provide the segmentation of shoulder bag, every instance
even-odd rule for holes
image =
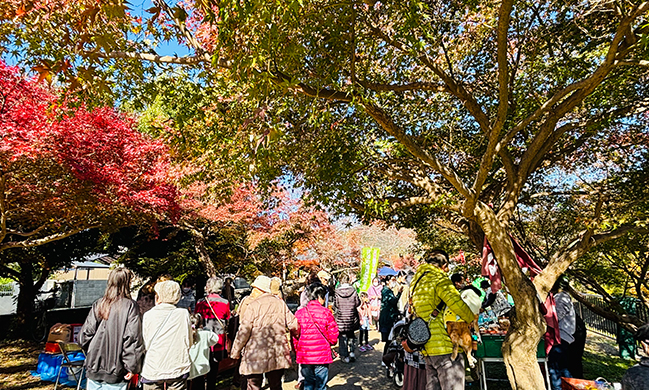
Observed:
[[[443,301],[433,310],[428,321],[426,321],[417,314],[412,303],[412,299],[415,290],[418,283],[429,271],[422,274],[415,282],[410,290],[409,299],[409,306],[412,314],[408,322],[405,327],[405,339],[402,343],[404,349],[410,353],[422,349],[430,339],[431,335],[429,327],[430,322],[436,318],[438,314],[442,311],[445,305]]]

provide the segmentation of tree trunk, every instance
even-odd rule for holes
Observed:
[[[471,242],[476,248],[479,254],[481,253],[483,248],[485,234],[482,228],[473,220],[466,220],[466,222],[461,226],[469,238]]]
[[[33,266],[30,262],[26,262],[20,264],[20,276],[18,280],[20,290],[17,301],[17,307],[15,328],[18,336],[25,337],[29,336],[31,323],[34,321],[34,302],[36,297],[37,291],[33,278]]]
[[[545,388],[545,382],[536,357],[536,353],[541,337],[545,333],[546,325],[542,318],[540,310],[540,304],[535,286],[522,272],[516,259],[513,246],[505,225],[498,220],[493,210],[479,201],[475,209],[477,221],[487,237],[496,258],[505,283],[514,300],[515,306],[515,314],[511,321],[511,326],[503,344],[502,351],[510,383],[513,390],[536,390]]]
[[[536,358],[538,345],[546,329],[546,325],[540,314],[538,301],[534,286],[528,280],[527,286],[519,289],[526,292],[514,297],[515,305],[514,314],[511,318],[511,325],[502,347],[502,351],[508,377],[513,389],[528,390],[545,389],[545,381]]]
[[[218,273],[216,268],[213,263],[205,246],[205,240],[203,235],[197,229],[191,228],[187,228],[193,238],[195,248],[199,257],[199,261],[203,266],[208,277],[216,277]]]

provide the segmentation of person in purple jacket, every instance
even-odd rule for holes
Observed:
[[[325,390],[327,381],[329,365],[333,362],[331,347],[337,342],[339,331],[335,320],[330,310],[324,306],[327,289],[323,284],[315,283],[308,287],[308,294],[311,299],[307,305],[296,312],[296,317],[300,327],[300,337],[295,341],[296,359],[297,363],[301,365],[301,371],[304,378],[304,390]]]

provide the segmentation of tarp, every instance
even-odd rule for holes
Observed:
[[[56,382],[58,373],[64,357],[60,354],[55,354],[41,353],[39,356],[36,371],[31,371],[32,376],[40,377],[41,380],[45,381]],[[62,371],[59,380],[59,384],[61,384],[72,387],[76,387],[77,385],[74,375],[79,378],[81,371],[81,367],[75,368],[67,368]],[[76,352],[72,353],[68,353],[67,355],[70,361],[76,361],[85,360],[85,355],[81,352]],[[86,378],[84,372],[81,388],[86,388]],[[70,371],[74,369],[74,374]]]
[[[398,272],[391,268],[387,267],[383,267],[379,269],[378,274],[380,276],[388,276],[397,275],[398,273]]]

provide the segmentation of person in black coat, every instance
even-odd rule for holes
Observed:
[[[356,338],[354,332],[360,328],[360,320],[358,310],[360,303],[360,299],[354,287],[349,284],[350,278],[348,274],[343,274],[340,279],[340,286],[335,289],[334,300],[334,314],[339,330],[339,341],[340,353],[342,361],[346,363],[355,360]]]
[[[389,334],[393,326],[399,318],[400,312],[399,314],[398,303],[402,293],[402,287],[396,289],[398,292],[396,296],[394,292],[397,283],[396,279],[393,275],[384,286],[382,292],[381,307],[379,321],[379,330],[381,334],[382,340],[385,344],[384,349],[384,354],[389,344]]]
[[[569,357],[568,368],[574,378],[584,378],[583,369],[583,355],[584,353],[587,335],[587,330],[583,320],[577,313],[576,318],[576,329],[573,336],[575,340],[568,348],[568,353]]]

